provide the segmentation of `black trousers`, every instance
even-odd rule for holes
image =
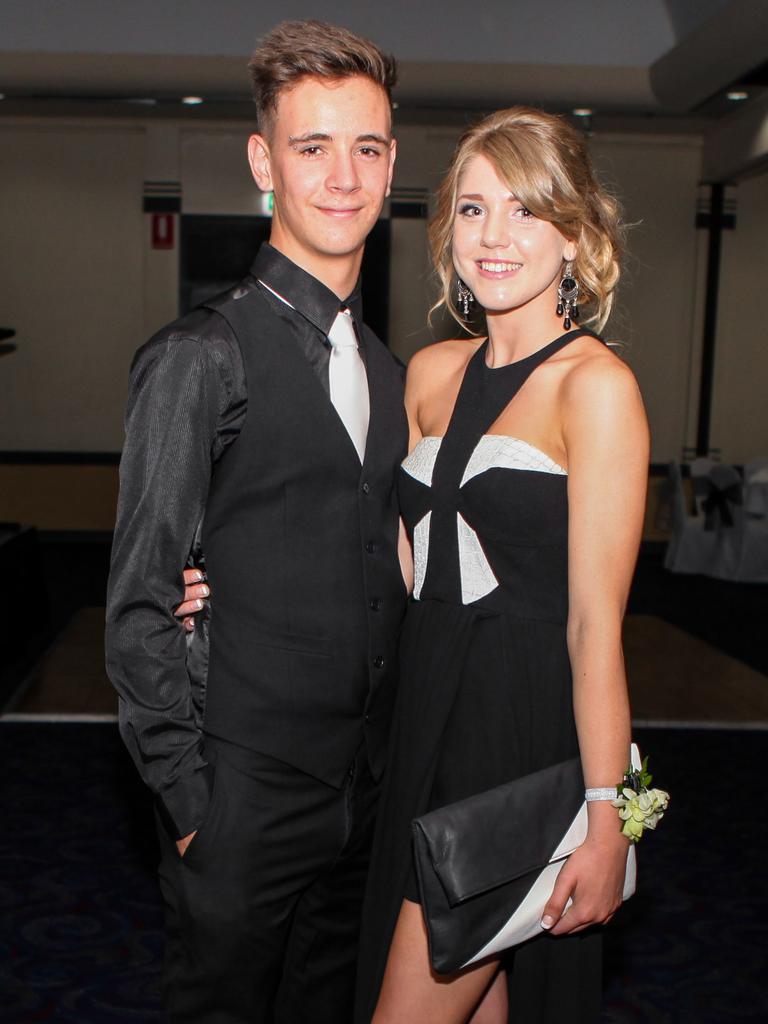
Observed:
[[[163,990],[165,1020],[173,1024],[340,1024],[351,1021],[360,913],[379,788],[370,776],[364,751],[357,756],[341,791],[264,755],[208,736],[205,749],[215,772],[210,808],[204,822],[182,858],[167,831],[159,824],[161,848],[160,883],[166,907],[167,938]]]

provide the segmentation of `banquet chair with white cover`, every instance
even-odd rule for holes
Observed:
[[[668,478],[669,495],[671,506],[671,535],[665,555],[664,565],[668,570],[678,573],[696,573],[711,574],[718,561],[718,531],[704,529],[705,517],[703,509],[704,491],[701,487],[701,500],[696,502],[697,514],[692,516],[687,510],[680,465],[673,461],[669,465]],[[697,468],[699,477],[706,475],[700,471],[706,468],[700,464]],[[701,463],[712,460],[696,460]],[[707,473],[711,467],[706,467]]]
[[[671,537],[665,556],[665,568],[678,573],[697,573],[721,579],[744,582],[768,582],[768,459],[753,459],[744,466],[744,479],[733,466],[702,458],[691,463],[690,471],[693,487],[695,515],[688,514],[680,467],[674,461],[669,467],[669,484],[671,504]]]
[[[704,504],[710,488],[708,483],[709,475],[716,464],[713,459],[706,457],[701,457],[692,461],[688,467],[693,489],[693,498],[695,514],[704,518]]]
[[[707,574],[722,579],[739,580],[743,544],[744,520],[742,503],[743,485],[741,474],[732,465],[715,463],[711,468],[706,479],[709,489],[703,503],[705,531],[716,533],[716,556],[712,571]]]
[[[745,515],[760,518],[768,518],[768,457],[761,457],[747,461],[744,466],[744,509]]]
[[[744,582],[768,582],[768,457],[749,460],[744,467],[743,500],[743,511],[739,534],[739,551],[738,564],[735,578]]]

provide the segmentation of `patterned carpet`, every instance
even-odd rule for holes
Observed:
[[[3,829],[0,833],[0,1024],[25,1024],[52,1020],[74,1024],[126,1024],[133,1021],[158,1021],[158,975],[162,949],[161,914],[154,876],[155,851],[150,803],[118,739],[115,725],[5,723],[1,723]],[[768,732],[739,730],[641,730],[636,737],[644,752],[650,752],[657,783],[672,791],[673,807],[658,834],[644,841],[640,849],[640,893],[621,911],[607,933],[605,1024],[763,1024],[768,1018],[765,954],[768,944],[768,895],[763,864],[768,835],[760,771],[767,758]]]
[[[0,1022],[10,1024],[55,1020],[75,1024],[107,1024],[159,1020],[157,984],[162,952],[162,916],[154,874],[156,860],[151,807],[113,725],[20,725],[0,724],[4,825],[0,841]]]

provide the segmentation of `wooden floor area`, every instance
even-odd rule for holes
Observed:
[[[104,631],[105,609],[88,607],[80,609],[73,617],[56,641],[35,667],[23,687],[18,699],[6,710],[11,713],[50,715],[117,715],[117,696],[106,675],[104,660]]]
[[[624,644],[633,716],[636,720],[649,722],[768,725],[768,677],[703,641],[653,615],[631,615],[625,621]]]
[[[628,616],[625,628],[625,649],[634,719],[645,722],[687,723],[768,726],[768,678],[703,641],[651,614]],[[53,716],[114,716],[117,712],[117,698],[105,674],[103,651],[104,608],[84,608],[77,612],[51,649],[42,658],[6,714]]]

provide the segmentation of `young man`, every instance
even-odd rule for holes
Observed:
[[[393,482],[408,441],[397,363],[360,320],[359,273],[364,243],[389,190],[395,153],[390,125],[394,61],[348,31],[313,21],[281,24],[263,40],[250,62],[259,123],[248,148],[257,186],[275,192],[271,242],[259,251],[249,276],[234,289],[162,330],[137,353],[132,370],[107,615],[107,668],[120,696],[120,731],[143,777],[156,795],[168,932],[164,995],[167,1020],[200,1024],[341,1024],[350,1019],[358,920],[394,686],[395,640],[406,594],[397,558],[398,519]],[[184,590],[179,568],[200,547],[216,605],[190,649],[173,611]]]

